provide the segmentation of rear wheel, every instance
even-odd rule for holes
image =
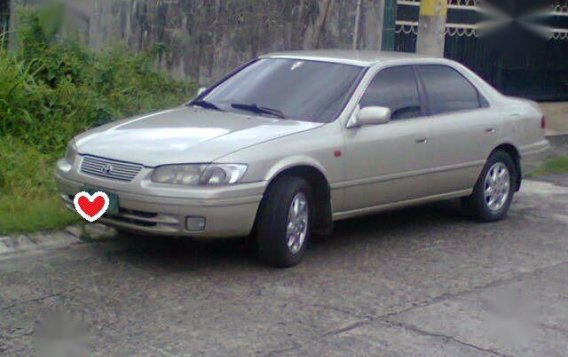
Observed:
[[[495,151],[489,158],[476,184],[472,195],[464,199],[464,205],[476,220],[487,222],[493,222],[503,219],[506,215],[509,209],[514,193],[516,185],[517,175],[514,163],[511,157],[506,152],[500,151]]]
[[[257,247],[260,260],[268,265],[276,267],[288,267],[298,264],[302,259],[310,236],[312,215],[312,189],[304,179],[294,176],[285,176],[278,179],[270,185],[261,204],[257,225]]]

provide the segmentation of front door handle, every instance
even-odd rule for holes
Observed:
[[[495,133],[496,131],[496,129],[494,128],[487,128],[484,130],[488,133]]]
[[[417,143],[421,144],[426,143],[428,142],[428,138],[420,138],[422,139],[417,139],[416,142]]]

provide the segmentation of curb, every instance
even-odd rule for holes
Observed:
[[[538,179],[531,178],[523,181],[523,184],[520,192],[524,194],[554,195],[564,195],[568,194],[568,187],[560,185],[553,181]],[[560,175],[565,177],[568,175]]]
[[[0,236],[0,258],[11,255],[37,250],[59,248],[96,241],[103,241],[112,239],[116,234],[115,230],[101,224],[76,224],[68,227],[62,231],[50,232],[43,232],[28,234],[21,234],[9,236]]]

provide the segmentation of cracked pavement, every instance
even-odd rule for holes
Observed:
[[[0,259],[0,356],[27,356],[33,353],[35,326],[47,313],[65,310],[81,319],[91,337],[94,356],[183,356],[187,355],[230,356],[256,355],[273,356],[568,356],[568,188],[550,183],[527,181],[521,193],[517,195],[508,219],[494,224],[479,224],[466,219],[453,201],[339,222],[331,237],[315,237],[302,264],[289,270],[275,270],[255,264],[239,241],[222,241],[206,243],[160,238],[127,237],[79,244]]]

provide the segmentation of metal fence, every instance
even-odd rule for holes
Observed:
[[[568,100],[568,1],[554,2],[533,15],[526,13],[522,19],[527,21],[528,25],[519,21],[511,21],[500,27],[495,27],[492,32],[483,18],[485,10],[481,11],[477,0],[450,0],[450,7],[446,32],[445,49],[445,57],[458,61],[470,68],[505,94],[524,97],[536,100],[551,101]],[[415,52],[417,35],[418,1],[399,1],[395,41],[395,51]]]

